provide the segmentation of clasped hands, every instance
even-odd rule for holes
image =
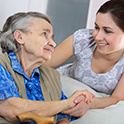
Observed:
[[[71,108],[68,109],[63,111],[62,113],[68,114],[72,116],[75,116],[80,117],[84,115],[88,110],[90,108],[90,104],[92,101],[92,99],[96,96],[87,90],[78,91],[80,90],[78,90],[74,92],[68,99],[73,100],[73,104]]]

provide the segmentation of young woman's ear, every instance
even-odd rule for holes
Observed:
[[[24,44],[23,36],[23,32],[22,32],[19,30],[15,30],[14,33],[14,37],[16,40],[20,45]]]

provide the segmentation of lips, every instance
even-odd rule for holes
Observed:
[[[48,46],[43,49],[46,50],[52,53],[54,49],[53,48],[53,47]]]

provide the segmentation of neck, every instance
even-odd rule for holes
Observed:
[[[33,57],[31,56],[33,55],[27,55],[22,53],[24,52],[17,52],[16,54],[17,58],[21,65],[23,69],[23,70],[30,79],[34,69],[42,65],[45,61],[43,60],[41,60],[41,57],[39,60]]]

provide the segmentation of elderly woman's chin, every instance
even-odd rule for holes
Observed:
[[[51,59],[51,55],[50,57],[45,60],[47,61]]]
[[[45,61],[47,61],[51,59],[51,54],[47,54],[47,53],[42,56],[43,57]]]

